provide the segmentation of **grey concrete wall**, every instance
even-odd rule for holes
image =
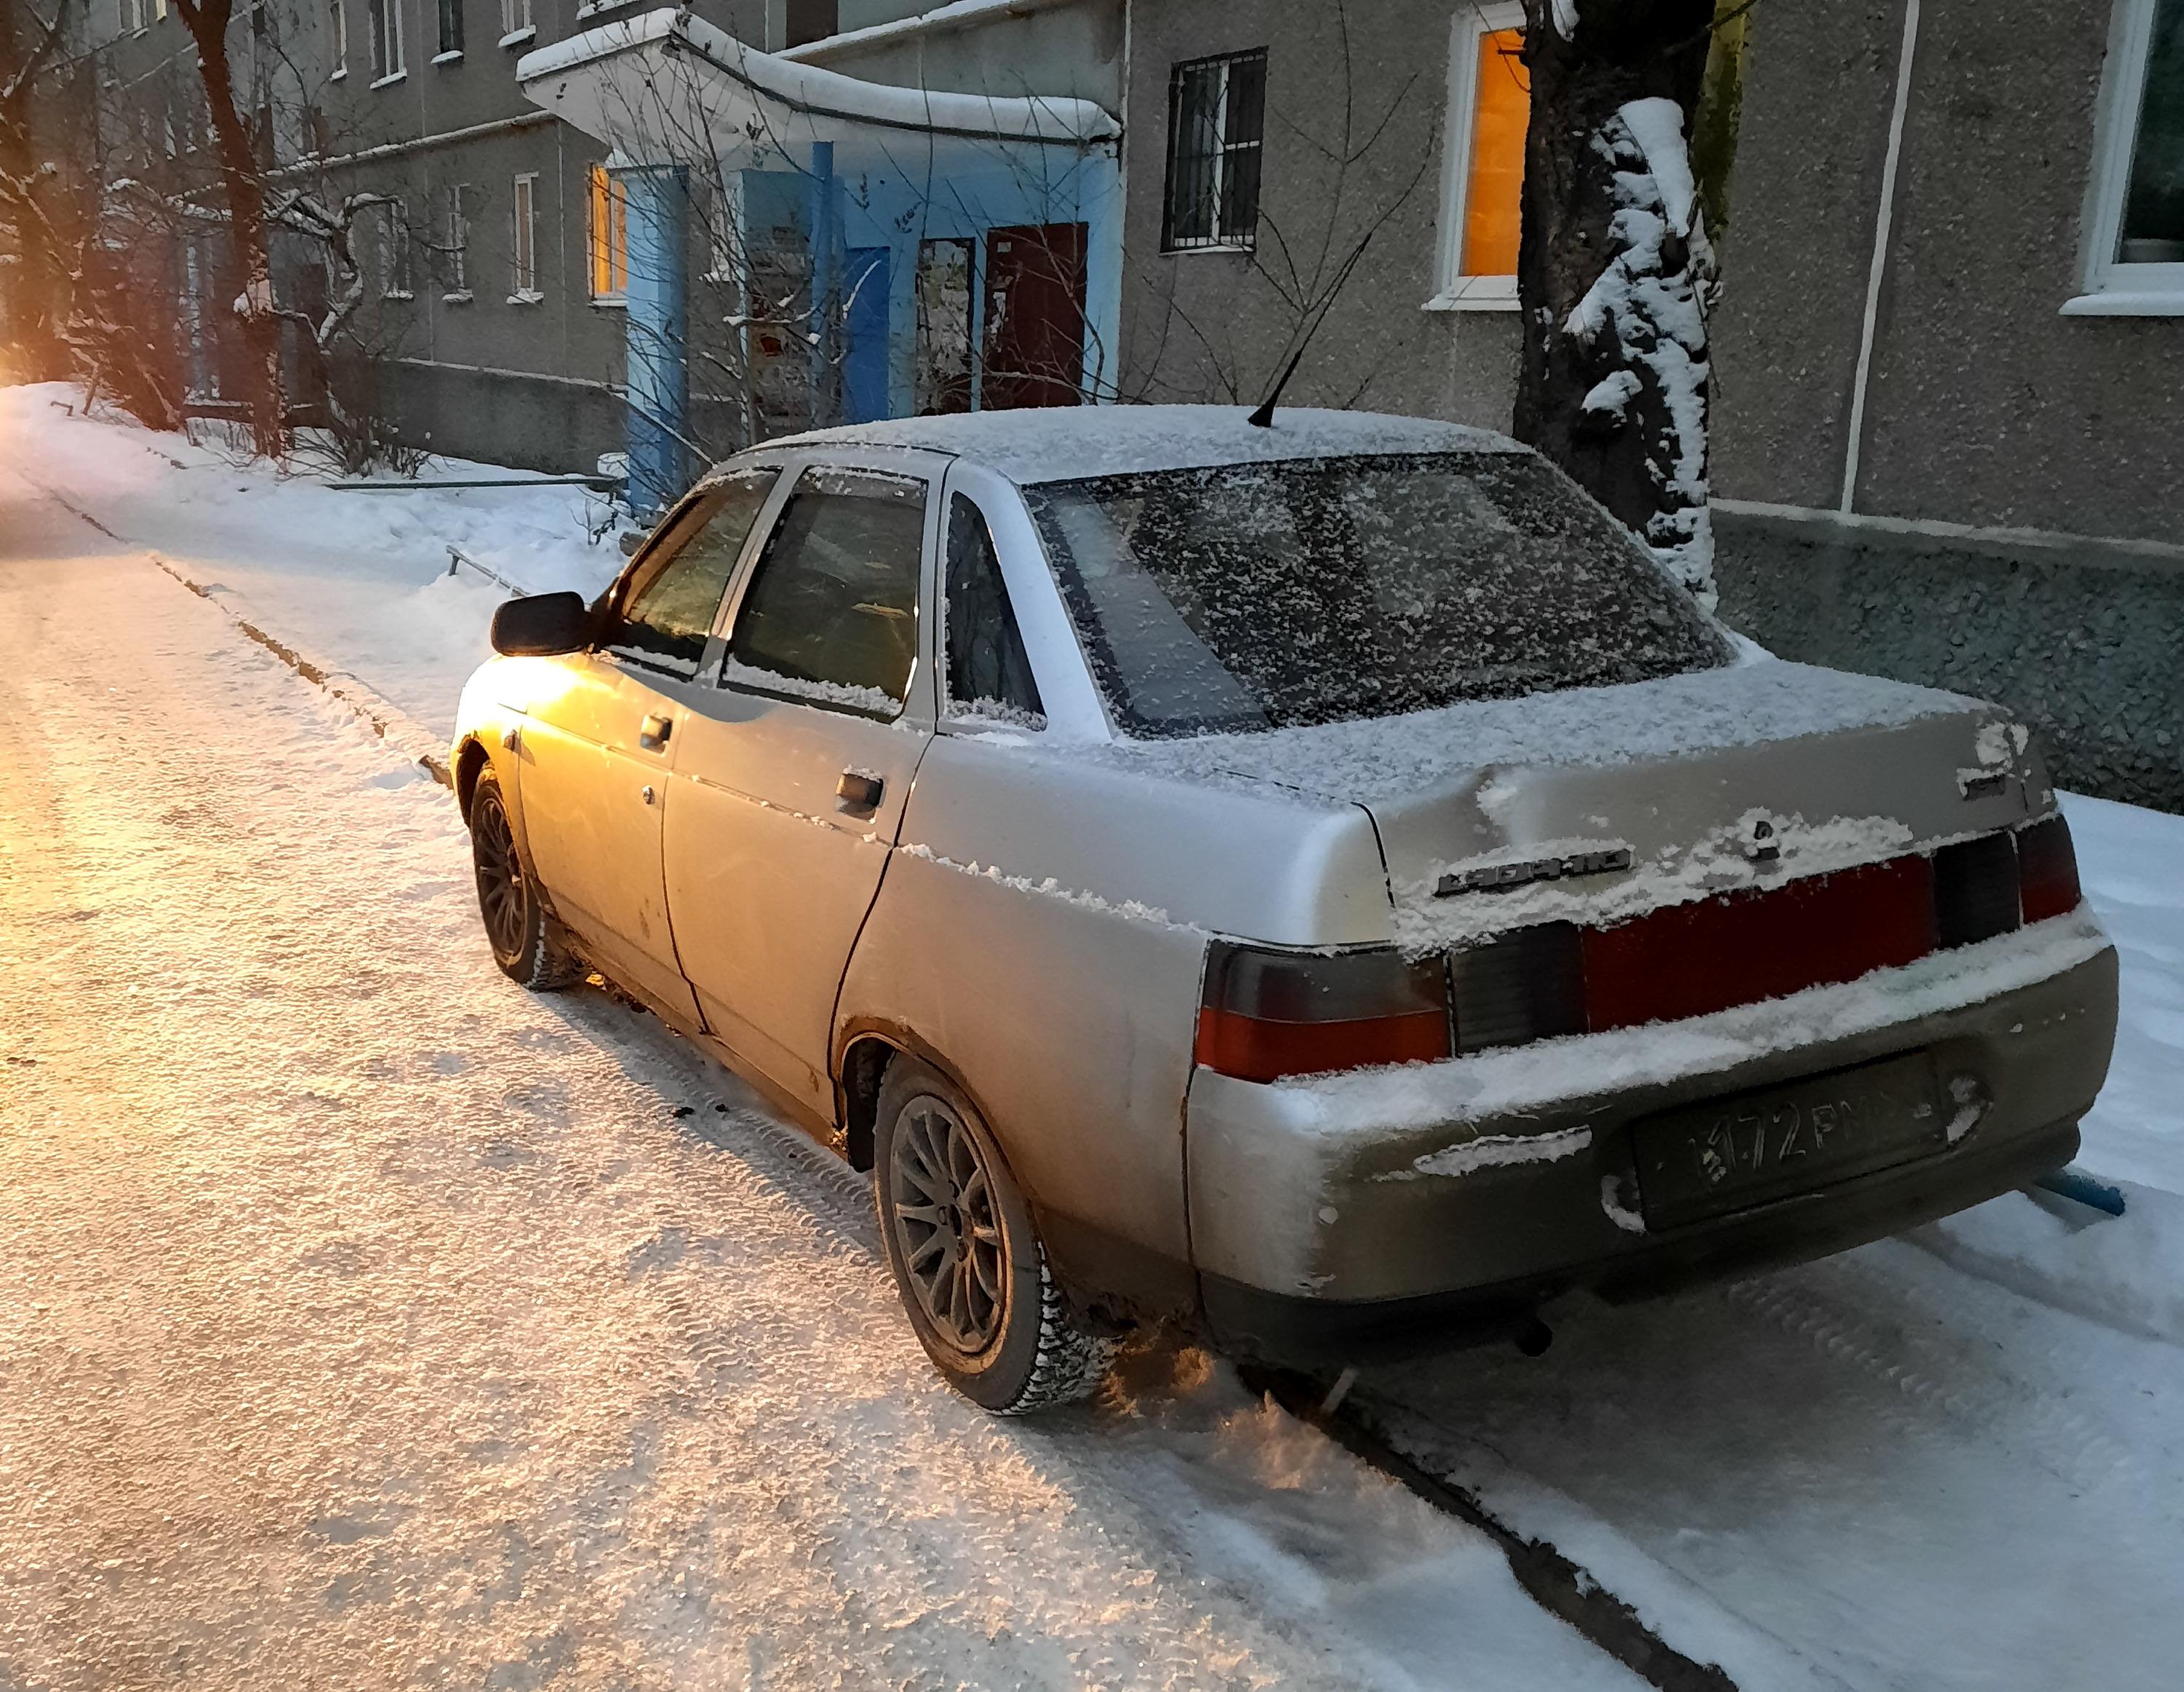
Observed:
[[[1368,226],[1378,224],[1370,245],[1312,343],[1284,397],[1299,403],[1357,406],[1448,417],[1506,429],[1514,389],[1518,338],[1515,313],[1444,313],[1419,309],[1433,292],[1451,6],[1445,0],[1390,0],[1351,9],[1350,67],[1346,78],[1338,8],[1261,0],[1165,0],[1133,7],[1125,159],[1128,187],[1123,331],[1124,394],[1137,399],[1256,402],[1274,375],[1298,316],[1294,299],[1340,262]],[[1260,238],[1256,254],[1161,251],[1171,68],[1181,61],[1263,47],[1268,50],[1268,110]],[[1354,104],[1347,145],[1342,124],[1346,84]],[[1359,155],[1343,170],[1333,160],[1347,152]]]
[[[408,438],[450,455],[550,472],[591,472],[600,454],[623,449],[625,410],[620,396],[603,387],[548,377],[484,371],[405,361],[389,361],[380,365],[381,394]]]
[[[1785,656],[1949,689],[2006,704],[2036,729],[2055,780],[2073,790],[2184,812],[2184,664],[2179,664],[2179,630],[2184,630],[2184,556],[2165,565],[2131,559],[2092,544],[2058,550],[1973,541],[1827,531],[1814,525],[1718,512],[1722,612],[1730,623]]]
[[[926,27],[866,42],[816,43],[795,53],[798,59],[861,79],[903,87],[1016,97],[1030,94],[1089,99],[1120,115],[1125,37],[1124,0],[1078,0],[982,20],[975,28]],[[888,0],[887,3],[841,8],[844,31],[895,20],[930,8]]]

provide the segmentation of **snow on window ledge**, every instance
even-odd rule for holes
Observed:
[[[437,53],[430,62],[435,65],[443,65],[460,62],[464,56],[463,50],[457,48]]]
[[[2073,297],[2063,303],[2059,314],[2068,316],[2184,316],[2184,285],[2157,290],[2098,292]]]
[[[349,73],[345,64],[331,72],[327,79],[330,81],[345,80]]]
[[[455,304],[472,303],[474,296],[469,289],[462,289],[444,293],[441,297],[443,304]]]
[[[630,0],[580,0],[575,14],[577,19],[581,20],[630,3]]]
[[[404,67],[376,79],[368,85],[370,89],[376,90],[405,80],[408,72]]]
[[[540,303],[544,297],[542,291],[532,289],[520,289],[508,295],[506,303],[511,305],[535,305]]]
[[[390,300],[410,301],[415,299],[414,292],[408,289],[399,289],[390,288],[382,291],[382,299]]]
[[[502,48],[511,48],[532,41],[537,34],[535,25],[527,25],[521,28],[509,32],[499,38],[498,44]]]

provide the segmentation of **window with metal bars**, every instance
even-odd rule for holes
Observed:
[[[1162,241],[1164,249],[1248,248],[1254,243],[1258,220],[1265,105],[1266,49],[1178,64],[1171,74],[1169,156]]]

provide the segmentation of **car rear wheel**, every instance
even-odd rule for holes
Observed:
[[[928,1065],[906,1057],[891,1063],[881,1090],[874,1141],[876,1188],[885,1254],[914,1330],[939,1372],[965,1396],[996,1414],[1023,1414],[1082,1399],[1096,1386],[1112,1355],[1112,1343],[1094,1333],[1072,1310],[1052,1275],[1028,1209],[990,1131],[962,1092]]]
[[[496,777],[489,770],[482,776],[472,798],[470,820],[475,875],[482,918],[496,963],[509,977],[532,991],[549,991],[568,985],[582,975],[582,968],[559,942],[534,879],[523,861]]]

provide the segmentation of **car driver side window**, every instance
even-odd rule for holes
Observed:
[[[624,595],[613,626],[601,643],[616,655],[684,677],[695,676],[726,589],[749,533],[778,473],[767,470],[739,474],[706,491],[684,512]]]
[[[783,509],[737,613],[722,679],[731,684],[893,718],[905,701],[916,651],[916,619],[927,484],[923,480],[876,472],[816,468],[805,471]]]
[[[982,718],[1035,729],[1045,727],[1041,699],[1018,628],[988,523],[976,503],[961,492],[950,497],[947,522],[944,616],[948,718]]]

